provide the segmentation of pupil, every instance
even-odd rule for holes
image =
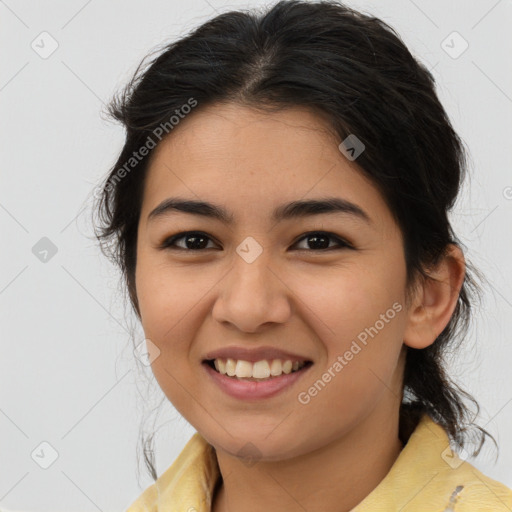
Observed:
[[[329,238],[324,235],[310,235],[307,240],[313,240],[313,244],[309,242],[310,248],[324,249],[328,247],[329,244],[328,239]],[[323,239],[325,243],[321,243],[323,242],[318,243],[318,240],[322,240]],[[311,245],[313,245],[313,247],[311,247]]]
[[[204,244],[201,244],[201,241],[205,242],[205,237],[201,235],[190,235],[186,238],[186,242],[187,248],[192,249],[199,249],[203,248]],[[187,243],[191,240],[195,240],[191,244]]]
[[[308,236],[308,244],[310,248],[317,249],[324,249],[328,248],[329,244],[329,237],[319,234],[321,235],[312,235]],[[189,235],[186,239],[187,248],[192,249],[200,249],[205,247],[204,243],[207,238],[202,235]],[[188,242],[193,241],[190,243]]]

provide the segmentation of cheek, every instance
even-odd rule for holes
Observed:
[[[199,292],[181,277],[179,272],[173,272],[159,261],[141,255],[137,263],[136,282],[138,299],[141,316],[141,321],[145,336],[157,346],[160,352],[152,364],[152,369],[160,384],[162,379],[172,381],[172,377],[166,373],[166,369],[178,377],[186,365],[176,363],[188,355],[188,347],[180,341],[186,338],[187,319],[193,316],[193,308],[199,298]]]
[[[308,272],[296,273],[288,279],[294,292],[305,307],[301,310],[319,329],[319,333],[326,334],[330,342],[328,347],[343,349],[346,343],[378,322],[379,331],[400,331],[401,321],[396,321],[397,309],[403,308],[404,277],[398,271],[393,274],[375,263],[369,264],[348,264],[345,268],[341,266],[328,269],[319,269]],[[386,328],[382,329],[381,315],[385,316],[384,321],[390,318],[395,320],[384,323]],[[399,304],[393,308],[394,303]]]
[[[333,269],[329,276],[323,274],[323,279],[319,281],[320,276],[304,275],[296,283],[297,294],[306,306],[302,313],[308,317],[308,322],[319,336],[326,352],[326,358],[307,386],[313,385],[315,380],[319,378],[328,383],[319,394],[324,395],[317,403],[336,403],[341,406],[336,411],[343,416],[365,408],[383,392],[392,380],[402,345],[402,334],[404,329],[403,278],[398,271],[392,275],[377,264],[370,266]]]
[[[194,266],[171,266],[160,258],[143,255],[138,259],[136,277],[137,292],[141,314],[141,321],[145,336],[155,343],[160,351],[159,357],[154,361],[152,368],[158,380],[164,379],[171,388],[179,386],[165,370],[169,370],[179,381],[192,378],[190,371],[196,371],[199,355],[193,351],[195,339],[212,305],[209,297],[219,278],[216,272],[198,269]]]
[[[197,325],[195,318],[201,305],[200,301],[204,293],[201,283],[186,278],[187,273],[172,269],[153,259],[142,257],[138,259],[136,278],[137,292],[141,314],[141,321],[145,336],[158,347],[159,355],[152,361],[151,370],[162,391],[177,410],[186,417],[191,406],[191,396],[200,396],[199,390],[194,389],[194,383],[197,379],[193,374],[194,369],[191,365],[190,340],[194,338]]]
[[[142,322],[144,329],[152,332],[164,341],[166,332],[174,333],[174,326],[179,324],[180,320],[192,314],[194,310],[213,283],[213,279],[203,279],[198,271],[192,267],[179,267],[171,266],[161,257],[152,257],[142,253],[137,262],[136,283],[138,300],[140,306]]]

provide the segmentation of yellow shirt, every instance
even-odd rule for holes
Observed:
[[[450,450],[449,439],[444,429],[425,414],[420,421],[388,473],[373,491],[350,512],[512,512],[512,490],[483,474],[472,465]],[[215,449],[196,431],[172,465],[128,508],[126,512],[211,512],[211,504],[215,485],[220,476]]]

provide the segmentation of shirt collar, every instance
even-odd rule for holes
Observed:
[[[477,510],[510,511],[512,503],[511,495],[505,486],[485,476],[451,450],[449,439],[444,429],[428,415],[424,414],[388,473],[372,492],[350,512],[400,511],[405,512],[431,512],[435,510],[441,512],[463,512],[477,509],[458,506],[454,509],[455,504],[463,497],[465,502],[471,503],[471,496],[487,496],[486,503],[496,503],[490,509],[479,508]],[[188,442],[174,462],[161,476],[139,499],[127,512],[151,512],[165,510],[169,512],[188,511],[211,512],[211,504],[215,489],[221,478],[215,450],[197,431]],[[482,504],[477,500],[474,505]]]

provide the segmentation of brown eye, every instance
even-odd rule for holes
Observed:
[[[297,243],[302,241],[307,240],[308,247],[298,250],[305,250],[309,249],[317,251],[337,249],[338,248],[352,248],[352,246],[345,241],[339,237],[331,233],[318,231],[320,232],[311,232],[302,237]],[[338,244],[331,248],[329,244],[333,240]]]
[[[192,231],[190,232],[182,232],[167,238],[161,244],[160,248],[170,250],[193,251],[197,252],[206,249],[210,249],[214,247],[208,247],[208,241],[212,241],[212,238],[203,232]],[[306,234],[294,244],[307,240],[308,247],[298,249],[302,250],[318,252],[330,250],[347,248],[348,249],[354,249],[349,243],[332,233],[319,231]],[[336,242],[334,246],[329,245],[332,241]],[[181,240],[180,245],[176,243]]]
[[[206,247],[208,240],[212,239],[204,233],[200,232],[183,232],[168,238],[162,243],[161,248],[183,250],[196,251],[204,249],[210,247]],[[184,246],[180,246],[176,245],[177,240],[184,240]]]

